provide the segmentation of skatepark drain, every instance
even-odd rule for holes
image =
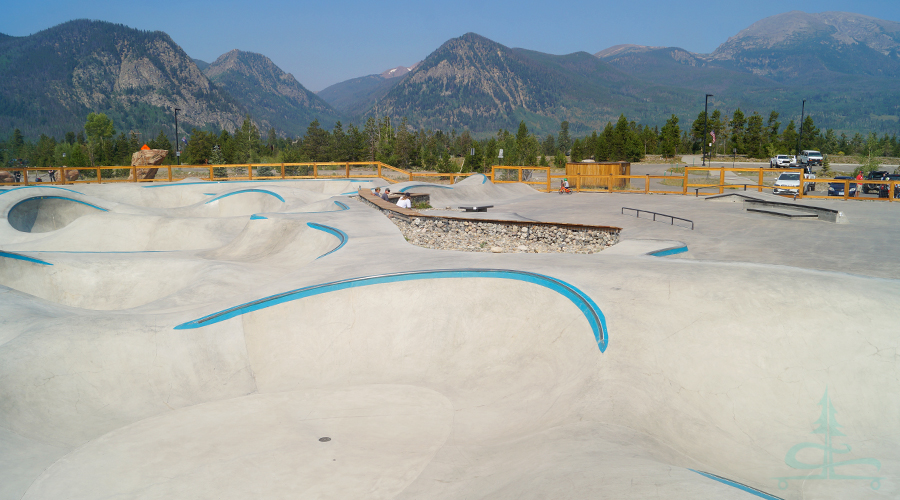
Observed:
[[[326,442],[331,441],[331,438],[329,437],[322,437],[318,439],[320,440],[318,441],[322,442]]]

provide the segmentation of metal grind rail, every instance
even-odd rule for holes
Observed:
[[[653,215],[652,221],[656,221],[656,216],[666,217],[670,218],[670,225],[674,225],[674,220],[678,220],[690,223],[690,229],[694,231],[694,222],[690,220],[683,218],[659,213],[646,210],[643,210],[626,207],[622,207],[621,212],[623,216],[625,210],[630,210],[635,212],[635,217],[640,219],[640,213],[647,213]]]

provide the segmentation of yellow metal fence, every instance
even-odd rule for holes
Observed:
[[[572,190],[582,192],[702,195],[720,194],[737,190],[764,192],[775,192],[774,180],[782,173],[797,173],[801,178],[799,187],[778,188],[787,196],[799,198],[894,201],[898,196],[900,181],[863,180],[822,178],[805,179],[801,169],[683,167],[683,172],[671,175],[613,175],[553,174],[550,167],[532,166],[493,166],[489,178],[495,183],[523,183],[545,192],[559,191],[563,179],[567,179]],[[407,171],[381,162],[302,162],[298,163],[208,165],[167,165],[155,167],[105,166],[77,168],[63,167],[53,169],[28,167],[5,169],[12,177],[0,178],[0,185],[16,185],[142,182],[171,182],[191,178],[212,181],[302,179],[379,178],[391,183],[413,181],[450,184],[477,173],[439,173]],[[860,197],[863,185],[884,195],[880,198]],[[829,195],[828,185],[840,186],[840,195]],[[152,178],[138,178],[148,169],[157,169]],[[855,196],[851,196],[851,187],[855,187]]]

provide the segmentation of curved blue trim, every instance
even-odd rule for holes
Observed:
[[[10,213],[18,206],[23,203],[34,200],[47,199],[57,199],[66,200],[81,204],[106,212],[110,211],[109,210],[84,201],[79,200],[68,197],[62,196],[36,196],[38,197],[33,197],[22,200],[17,203],[12,207],[10,209],[8,213]]]
[[[338,250],[344,246],[349,239],[349,236],[344,232],[336,228],[312,222],[308,222],[307,225],[314,229],[327,232],[339,238],[341,242],[337,247],[324,254],[320,255],[317,259],[324,257]]]
[[[777,497],[748,486],[742,484],[713,474],[691,469],[687,469],[714,480],[744,491],[761,498],[769,500],[785,500],[780,497]]]
[[[250,220],[266,220],[269,218],[260,215],[254,214],[252,216],[251,214]]]
[[[70,192],[81,195],[84,193],[82,193],[71,189],[54,186],[20,186],[12,189],[2,190],[4,192],[0,192],[0,195],[21,189],[39,188],[50,189],[58,189]]]
[[[477,175],[482,175],[483,179],[482,184],[484,184],[486,183],[488,179],[486,175],[484,174],[479,174]]]
[[[687,252],[689,247],[683,245],[682,247],[678,247],[661,250],[654,252],[649,253],[648,255],[659,257],[661,257]]]
[[[25,261],[45,265],[54,265],[45,261],[37,259],[14,253],[0,251],[0,257],[1,257]]]
[[[335,199],[334,203],[342,210],[340,211],[349,210],[349,206],[339,201],[336,201]]]
[[[178,325],[174,329],[192,329],[219,322],[254,311],[295,300],[334,291],[376,284],[388,283],[426,279],[463,278],[490,278],[513,279],[540,285],[561,294],[573,302],[582,312],[590,324],[600,351],[604,353],[608,345],[608,334],[604,315],[591,298],[570,284],[548,276],[525,271],[494,269],[459,269],[457,270],[432,270],[403,272],[348,279],[306,287],[274,295],[236,306]]]
[[[371,182],[375,179],[349,179],[345,178],[331,179],[323,179],[283,179],[261,180],[224,181],[217,181],[185,182],[176,182],[161,184],[163,183],[140,186],[144,188],[156,188],[204,184],[208,185],[217,184],[257,183],[258,182],[295,182],[318,181],[330,181],[361,182]]]
[[[417,187],[442,188],[443,189],[455,189],[449,186],[444,186],[433,184],[416,184],[401,188],[398,192],[405,192],[410,189]]]
[[[253,192],[265,194],[276,197],[278,199],[282,202],[285,202],[284,198],[276,193],[266,190],[259,189],[253,188],[244,189],[220,195],[204,203],[204,204],[208,204],[226,197],[238,194],[249,193]]]
[[[340,193],[341,196],[350,195],[354,195],[358,194],[358,191],[352,191],[350,192]]]

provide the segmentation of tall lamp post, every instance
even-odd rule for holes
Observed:
[[[704,125],[704,130],[702,148],[702,166],[705,166],[706,152],[706,136],[708,132],[708,98],[714,96],[711,94],[706,94],[705,97]]]
[[[803,130],[803,126],[805,109],[805,98],[802,102],[801,119],[800,127],[798,136],[797,149],[797,153],[798,157],[800,156],[801,146],[801,142]]]
[[[175,124],[175,128],[176,142],[175,140],[176,152],[177,164],[180,165],[179,137],[178,130],[177,114],[180,109],[178,108],[174,108]]]

